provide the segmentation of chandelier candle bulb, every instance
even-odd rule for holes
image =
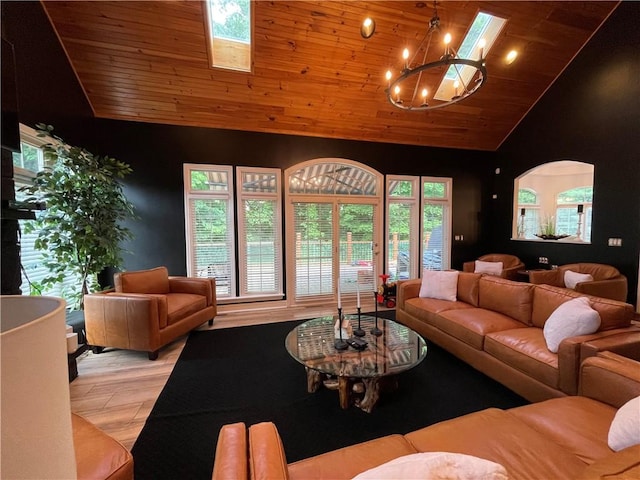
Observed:
[[[409,51],[406,47],[403,51],[403,55],[402,55],[404,62],[404,68],[407,69],[408,69],[408,65]]]
[[[481,61],[483,58],[484,48],[486,45],[486,41],[485,39],[481,39],[478,43],[480,55],[479,56]]]

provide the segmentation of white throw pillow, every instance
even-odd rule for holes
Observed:
[[[631,446],[640,444],[640,395],[630,400],[618,410],[611,424],[608,435],[608,444],[611,449],[617,452]]]
[[[572,270],[567,270],[564,274],[564,283],[567,288],[574,289],[578,283],[589,281],[593,281],[593,276],[589,274],[583,274],[571,271]]]
[[[417,480],[421,479],[478,480],[507,480],[508,476],[505,468],[500,464],[487,460],[469,455],[444,452],[425,452],[403,456],[359,474],[352,480],[363,480],[408,479]]]
[[[421,288],[419,293],[419,297],[440,299],[452,301],[456,301],[457,297],[457,291],[458,271],[437,271],[424,269],[423,274]]]
[[[549,317],[546,322],[543,329],[543,333],[548,349],[552,352],[557,353],[561,341],[567,338],[580,335],[590,334],[596,332],[600,325],[601,321],[598,312],[591,308],[588,298],[584,297],[578,297],[562,304],[556,308]]]
[[[483,273],[500,276],[502,272],[503,268],[503,262],[490,262],[486,261],[476,260],[475,265],[474,273]]]

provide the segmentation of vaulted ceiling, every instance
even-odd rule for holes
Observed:
[[[254,27],[253,68],[251,74],[209,68],[204,3],[196,0],[178,1],[42,1],[96,117],[170,124],[467,149],[496,150],[615,8],[619,2],[571,1],[442,1],[437,4],[442,27],[460,41],[479,10],[508,19],[486,60],[488,80],[480,92],[458,104],[440,110],[406,112],[391,105],[386,98],[384,72],[398,63],[404,45],[417,45],[424,36],[434,5],[426,1],[353,1],[257,0],[253,2]],[[367,14],[376,20],[376,33],[367,40],[360,35],[360,24]],[[517,60],[509,66],[503,59],[512,48],[521,52]]]

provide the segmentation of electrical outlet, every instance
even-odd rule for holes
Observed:
[[[539,257],[538,262],[540,264],[548,264],[549,262],[547,257]]]
[[[608,246],[618,246],[618,247],[622,246],[622,239],[620,238],[609,238],[608,241]]]

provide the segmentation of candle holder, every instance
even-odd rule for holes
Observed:
[[[375,323],[374,327],[370,331],[372,335],[378,336],[382,335],[382,331],[378,328],[378,307],[377,296],[377,292],[374,291],[375,314]]]
[[[580,204],[577,209],[578,218],[577,225],[576,240],[578,241],[582,241],[582,229],[584,210],[583,211],[584,205]]]
[[[353,334],[358,337],[363,337],[365,336],[365,332],[361,327],[361,307],[357,307],[358,323],[358,325],[356,329],[354,329]]]
[[[334,344],[334,348],[337,350],[344,350],[348,349],[348,344],[343,337],[342,332],[342,309],[338,307],[338,320],[339,338],[335,339]]]

